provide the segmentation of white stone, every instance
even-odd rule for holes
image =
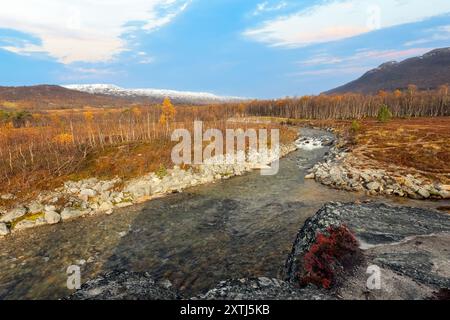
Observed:
[[[40,203],[36,202],[33,202],[28,205],[28,211],[32,214],[34,214],[45,211],[44,210],[44,205]]]
[[[429,198],[431,195],[429,191],[428,191],[424,188],[420,188],[417,192],[418,194],[424,198]]]
[[[80,191],[80,196],[83,196],[92,197],[96,196],[97,192],[95,190],[91,189],[84,189]]]
[[[131,202],[120,202],[122,203],[118,203],[117,202],[116,207],[120,208],[123,208],[128,207],[133,205],[133,203]]]
[[[11,200],[15,198],[16,197],[12,194],[4,194],[0,196],[1,199],[4,200]]]
[[[113,209],[114,205],[110,202],[102,202],[99,207],[98,210],[103,211],[107,211]]]
[[[380,190],[381,185],[377,182],[374,181],[369,183],[366,186],[366,188],[370,191],[376,191]]]
[[[22,207],[18,207],[10,211],[0,218],[0,222],[11,222],[15,220],[24,216],[27,212],[26,208]]]
[[[10,232],[10,231],[6,224],[4,223],[0,223],[0,236],[5,236],[9,234]]]
[[[46,211],[44,216],[46,223],[51,224],[56,224],[60,222],[61,220],[61,215],[54,211]]]
[[[315,179],[315,174],[313,173],[309,173],[311,174],[307,174],[305,177],[305,179]]]
[[[79,217],[83,216],[85,213],[85,212],[78,210],[69,208],[65,208],[61,213],[61,217],[63,221]]]
[[[19,222],[14,226],[14,230],[18,230],[16,231],[28,229],[35,227],[35,221],[29,220],[23,220]]]

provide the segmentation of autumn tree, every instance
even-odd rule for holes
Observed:
[[[170,98],[166,97],[163,102],[161,109],[162,113],[159,121],[160,121],[161,124],[168,124],[173,121],[176,113],[176,110],[171,101]]]

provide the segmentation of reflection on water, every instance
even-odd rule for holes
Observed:
[[[244,176],[210,185],[193,188],[182,194],[176,194],[123,210],[110,216],[100,216],[82,219],[54,226],[47,226],[16,234],[0,243],[0,298],[7,299],[17,298],[24,299],[60,298],[70,293],[65,287],[67,267],[72,264],[82,264],[82,281],[86,281],[98,274],[115,269],[125,269],[133,271],[148,271],[158,279],[168,279],[186,295],[196,294],[207,289],[222,280],[252,276],[278,277],[296,234],[306,219],[312,215],[327,201],[351,201],[367,198],[363,195],[330,189],[309,180],[304,180],[305,170],[323,157],[327,149],[323,148],[307,151],[296,151],[281,161],[279,174],[275,176],[261,176],[256,171]],[[404,205],[439,206],[436,204],[405,200]],[[306,129],[305,134],[316,135],[325,133]]]

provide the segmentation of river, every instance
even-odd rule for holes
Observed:
[[[274,176],[261,176],[258,171],[213,184],[192,188],[182,193],[172,195],[120,210],[111,215],[102,215],[84,218],[61,224],[42,227],[18,233],[0,241],[0,299],[57,299],[72,293],[66,287],[68,265],[81,264],[82,283],[100,274],[112,270],[146,271],[159,280],[168,280],[186,296],[198,294],[226,279],[258,276],[277,277],[281,276],[283,265],[298,231],[306,219],[315,213],[325,202],[332,201],[348,202],[369,199],[365,195],[331,189],[304,178],[306,170],[322,159],[328,147],[308,151],[298,150],[280,161],[280,172]],[[438,207],[440,203],[393,198],[380,198],[385,202],[425,207]],[[308,136],[322,136],[330,133],[311,129],[303,129],[302,134]]]

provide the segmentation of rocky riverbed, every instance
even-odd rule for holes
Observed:
[[[318,182],[331,187],[348,191],[352,191],[365,192],[371,195],[382,195],[406,197],[414,199],[450,199],[450,185],[446,185],[430,179],[419,173],[407,173],[407,168],[387,168],[387,166],[376,163],[372,165],[368,165],[371,161],[368,159],[360,159],[352,153],[349,149],[344,147],[347,143],[341,142],[332,148],[326,157],[324,161],[317,164],[311,169],[306,177],[308,179],[314,179]]]
[[[278,279],[262,277],[231,280],[221,282],[215,287],[191,299],[257,300],[262,299],[305,300],[353,299],[431,299],[441,290],[450,288],[450,216],[436,211],[416,208],[391,206],[380,203],[357,204],[351,203],[328,203],[306,222],[299,232],[286,262],[284,279]],[[326,290],[313,286],[300,288],[298,275],[303,266],[303,257],[315,241],[318,233],[326,233],[329,227],[346,225],[359,242],[364,258],[353,273],[338,287]],[[157,282],[144,273],[113,272],[86,283],[80,290],[69,297],[69,299],[175,299],[184,298],[166,281]],[[379,268],[381,282],[379,288],[367,288],[368,266]]]
[[[280,146],[279,150],[251,150],[245,155],[240,155],[243,160],[239,160],[239,154],[235,158],[217,156],[206,160],[204,164],[184,170],[177,166],[164,172],[154,173],[129,181],[123,181],[119,178],[106,181],[102,181],[96,178],[87,179],[79,181],[67,181],[64,186],[53,191],[39,194],[34,201],[18,205],[14,208],[9,210],[0,207],[0,238],[6,236],[12,232],[28,229],[44,225],[56,224],[77,218],[101,214],[112,214],[115,209],[127,207],[175,192],[181,192],[187,188],[241,175],[255,169],[263,169],[273,162],[297,149],[296,143]],[[11,199],[15,195],[1,195],[5,199]]]

